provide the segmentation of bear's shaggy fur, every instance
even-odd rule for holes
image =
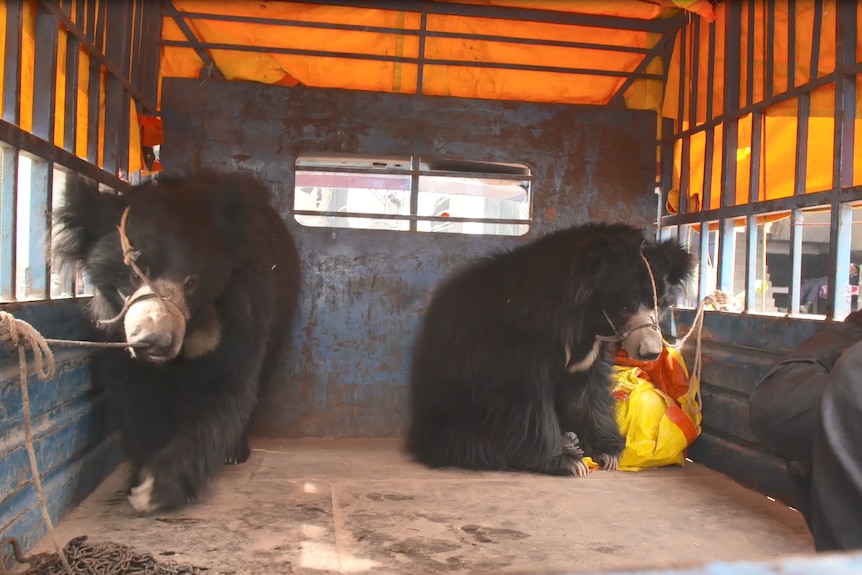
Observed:
[[[96,293],[89,308],[108,339],[147,347],[99,351],[93,359],[93,383],[103,388],[134,469],[129,500],[140,513],[178,507],[197,497],[224,463],[243,463],[249,456],[248,434],[261,390],[275,378],[288,345],[300,287],[299,257],[293,238],[271,203],[269,192],[262,183],[247,175],[205,171],[184,176],[164,176],[120,194],[100,192],[96,185],[78,176],[68,178],[62,207],[55,212],[53,254],[59,265],[67,268],[80,264],[89,274]],[[125,212],[124,231],[130,244],[126,263],[119,228]]]
[[[610,344],[596,338],[623,336],[628,353],[637,359],[654,359],[662,349],[661,333],[654,327],[656,306],[666,310],[692,269],[694,260],[676,242],[647,243],[643,230],[624,224],[592,223],[555,232],[506,253],[492,255],[451,275],[439,285],[427,310],[414,347],[410,379],[410,419],[406,449],[416,460],[431,467],[457,467],[481,470],[519,470],[556,475],[586,475],[585,452],[607,469],[615,469],[625,444],[616,422],[610,379]],[[655,294],[649,269],[655,277]]]

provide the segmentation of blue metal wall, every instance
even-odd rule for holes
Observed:
[[[37,460],[51,515],[55,521],[80,503],[118,464],[121,454],[118,438],[108,427],[100,394],[91,387],[86,349],[53,347],[58,370],[53,380],[45,382],[32,375],[29,379],[31,418]],[[18,353],[0,346],[0,538],[16,536],[26,550],[36,543],[46,532],[32,479],[28,455],[25,449],[21,392],[18,373]],[[47,338],[85,339],[93,336],[80,301],[64,300],[4,306],[4,310],[30,323]],[[28,350],[28,362],[32,369],[32,355]]]
[[[545,105],[304,88],[271,87],[253,83],[166,79],[161,97],[166,139],[159,156],[167,169],[209,166],[253,170],[273,185],[281,213],[297,238],[303,260],[302,305],[292,359],[285,367],[283,380],[265,406],[259,432],[275,436],[397,436],[403,432],[406,419],[406,384],[410,344],[430,292],[446,273],[467,259],[516,242],[531,239],[559,227],[589,220],[620,220],[648,226],[656,215],[655,176],[655,114],[590,106]],[[295,158],[305,152],[338,152],[380,154],[417,154],[480,160],[527,163],[534,173],[534,223],[528,235],[520,238],[301,227],[291,216]]]
[[[794,506],[796,502],[782,461],[758,443],[751,430],[748,415],[748,395],[772,365],[810,336],[822,322],[813,320],[708,312],[704,318],[702,360],[703,434],[690,449],[689,457],[731,477],[741,484]],[[692,311],[678,311],[674,314],[678,335],[685,334],[694,318]],[[695,343],[693,336],[682,351],[690,368],[693,366]]]

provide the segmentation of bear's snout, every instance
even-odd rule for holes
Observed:
[[[655,322],[654,313],[650,310],[642,309],[630,318],[624,329],[628,334],[623,343],[626,353],[633,359],[640,361],[651,361],[657,359],[661,354],[664,345],[661,333]]]
[[[186,322],[185,315],[178,306],[169,300],[157,294],[146,285],[133,295],[124,320],[126,340],[129,345],[132,356],[152,362],[163,362],[174,358],[179,354],[185,334]]]

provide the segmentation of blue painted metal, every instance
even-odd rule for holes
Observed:
[[[430,294],[444,275],[473,257],[528,240],[557,228],[586,220],[623,220],[647,226],[654,220],[655,149],[643,143],[655,141],[655,114],[587,106],[534,104],[269,86],[251,83],[167,79],[163,85],[162,110],[166,132],[161,156],[167,170],[206,166],[251,170],[273,184],[276,203],[296,236],[303,260],[302,310],[290,360],[272,398],[264,403],[260,432],[281,437],[314,436],[365,437],[402,435],[406,424],[407,375],[413,336]],[[412,154],[528,164],[534,176],[533,223],[527,235],[521,238],[367,230],[300,227],[291,217],[295,159],[304,152],[344,152],[370,154]],[[239,118],[243,121],[214,122],[212,118]]]
[[[704,315],[702,338],[702,360],[703,434],[688,451],[691,459],[726,474],[742,484],[793,506],[797,505],[794,491],[781,461],[760,445],[751,431],[748,415],[748,397],[754,387],[772,365],[810,336],[823,323],[815,320],[710,312]],[[694,315],[691,310],[674,310],[674,321],[678,335],[684,334],[692,323]],[[682,351],[688,365],[692,365],[695,346],[693,338]]]
[[[81,502],[119,464],[121,449],[116,435],[108,424],[101,394],[91,386],[87,351],[71,348],[57,348],[55,352],[57,372],[53,380],[44,382],[31,375],[29,384],[34,445],[52,519],[57,520]],[[9,536],[18,538],[25,548],[29,548],[46,533],[32,482],[29,460],[25,451],[17,354],[2,347],[0,351],[0,539]],[[66,300],[3,306],[4,310],[30,323],[44,335],[53,338],[89,339],[95,336],[81,301]]]

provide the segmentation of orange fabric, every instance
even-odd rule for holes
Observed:
[[[605,104],[626,80],[622,78],[572,75],[565,73],[483,68],[482,63],[543,65],[554,64],[576,67],[594,67],[612,70],[634,70],[643,58],[643,54],[520,44],[482,39],[444,38],[431,36],[426,39],[425,58],[475,62],[477,66],[424,65],[424,94],[479,98],[564,103]],[[321,28],[223,22],[201,18],[185,19],[199,40],[237,45],[367,54],[382,57],[419,58],[419,12],[342,7],[296,2],[251,3],[239,0],[175,0],[178,11],[255,17],[316,23],[348,24],[403,29],[405,34],[358,31],[336,31]],[[410,62],[371,61],[325,55],[299,55],[270,52],[255,53],[212,49],[210,54],[226,78],[282,85],[302,84],[312,86],[415,94],[419,66]],[[502,19],[428,14],[427,31],[555,40],[587,38],[594,43],[619,46],[652,47],[660,36],[639,31],[602,29],[551,23],[522,22]],[[654,2],[589,0],[573,4],[545,0],[445,0],[451,2],[651,19],[667,17],[679,6],[712,17],[710,3],[687,0],[662,0]],[[166,46],[162,53],[162,77],[196,78],[204,64],[192,49]],[[663,87],[660,81],[635,80],[625,96],[627,107],[660,111]],[[187,40],[172,17],[163,18],[162,37],[168,40]],[[647,71],[660,74],[663,65],[656,59]]]
[[[749,199],[753,125],[751,114],[739,120],[739,135],[736,153],[737,165],[736,192],[731,201],[733,205],[792,196],[795,190],[797,115],[798,97],[769,107],[762,118],[760,149],[759,197]],[[832,158],[834,143],[834,87],[829,85],[812,92],[808,130],[804,192],[809,193],[827,190],[832,187]],[[713,154],[706,157],[706,132],[700,132],[690,138],[690,169],[688,212],[719,207],[721,199],[723,125],[718,125],[713,131]],[[702,22],[699,36],[695,38],[693,25],[686,30],[685,98],[680,126],[681,131],[690,129],[691,107],[696,106],[696,126],[708,121],[706,105],[709,87],[707,73],[709,27]],[[797,2],[795,11],[796,29],[793,66],[794,86],[808,82],[811,76],[811,56],[814,34],[814,2]],[[774,83],[773,93],[778,94],[788,90],[788,3],[779,1],[775,5]],[[713,118],[721,114],[724,108],[724,30],[729,2],[724,2],[717,9],[715,24],[715,71],[712,84]],[[836,0],[824,0],[817,78],[835,70]],[[754,29],[753,102],[763,101],[765,95],[766,29],[764,24]],[[680,46],[678,37],[670,66],[662,113],[664,117],[679,119]],[[747,106],[748,46],[748,21],[746,4],[742,18],[739,106]],[[672,189],[666,206],[670,214],[678,213],[682,141],[677,141],[674,148]],[[855,139],[855,150],[862,150],[862,99],[857,99]],[[692,56],[695,43],[699,48],[697,85],[692,84],[693,68]],[[765,22],[766,5],[765,1],[755,1],[756,22]],[[862,162],[854,162],[853,185],[862,185]],[[710,182],[703,181],[709,163],[713,169]],[[862,34],[857,43],[857,59],[862,53]],[[862,9],[857,9],[857,22],[862,22]]]
[[[670,354],[667,347],[664,347],[662,352],[658,359],[651,361],[640,361],[630,358],[622,347],[615,359],[615,364],[628,367],[638,367],[646,374],[645,378],[652,382],[654,386],[677,401],[689,391],[690,381],[687,371]]]

